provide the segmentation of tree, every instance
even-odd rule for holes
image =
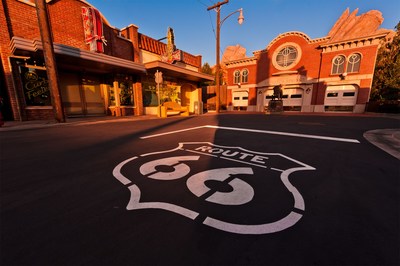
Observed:
[[[212,70],[209,64],[207,63],[208,62],[204,63],[201,70],[202,72],[203,73],[212,75]]]
[[[201,71],[203,73],[213,75],[213,72],[211,67],[207,62],[203,64]],[[209,86],[215,82],[209,81],[211,82],[205,82],[201,85],[208,86]]]
[[[395,26],[396,31],[394,36],[392,40],[386,40],[386,43],[381,46],[378,51],[372,87],[371,100],[400,100],[400,22]]]

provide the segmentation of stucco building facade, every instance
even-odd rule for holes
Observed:
[[[46,1],[53,39],[60,91],[65,115],[68,117],[79,116],[108,115],[132,115],[156,114],[158,105],[164,101],[176,101],[183,105],[189,106],[191,112],[199,112],[201,97],[200,82],[214,80],[213,76],[201,73],[202,57],[177,49],[174,42],[173,29],[166,29],[166,41],[157,40],[139,32],[139,27],[132,24],[122,29],[115,29],[95,7],[82,0]],[[0,2],[2,13],[0,17],[1,95],[5,103],[3,109],[7,120],[17,120],[53,119],[54,115],[43,54],[43,49],[35,4],[33,0],[5,0]],[[155,81],[155,72],[163,72],[163,78],[158,87]]]

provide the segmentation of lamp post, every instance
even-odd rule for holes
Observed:
[[[235,11],[231,13],[222,20],[220,18],[220,10],[222,5],[226,4],[230,1],[228,0],[224,0],[223,2],[219,2],[214,5],[207,8],[207,12],[208,11],[214,8],[217,13],[216,24],[216,79],[216,112],[218,113],[220,110],[220,29],[225,20],[232,15],[236,13],[240,12],[238,19],[238,23],[241,25],[243,23],[244,19],[243,12],[242,8]]]

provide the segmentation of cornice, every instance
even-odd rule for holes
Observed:
[[[362,47],[374,45],[379,45],[381,39],[385,37],[390,31],[374,35],[367,36],[350,39],[327,43],[321,45],[318,47],[324,51],[322,52],[329,52],[349,49]]]
[[[226,67],[231,67],[235,66],[247,65],[251,63],[256,63],[257,59],[256,57],[248,57],[250,58],[245,58],[229,61],[224,63]]]

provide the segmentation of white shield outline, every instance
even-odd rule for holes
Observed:
[[[277,221],[270,223],[250,225],[232,223],[208,217],[202,223],[217,229],[228,232],[240,234],[266,234],[278,232],[286,229],[294,225],[302,218],[303,214],[292,210],[288,215]],[[301,166],[284,170],[273,168],[270,169],[281,172],[280,177],[282,182],[288,191],[293,195],[294,201],[294,208],[303,212],[305,211],[305,205],[304,200],[297,188],[293,186],[289,180],[290,174],[297,171],[312,170],[317,170],[315,168],[285,155],[278,153],[266,153],[251,151],[240,147],[224,146],[215,144],[208,142],[180,142],[178,146],[174,149],[149,153],[140,155],[141,157],[172,152],[185,149],[183,148],[185,144],[204,144],[219,148],[237,149],[246,152],[268,156],[280,156]],[[141,194],[139,187],[121,173],[122,167],[128,163],[140,157],[138,155],[123,161],[116,166],[113,171],[114,177],[125,185],[129,185],[128,188],[131,194],[129,202],[126,208],[127,210],[150,209],[160,209],[173,212],[194,220],[200,214],[194,211],[177,205],[165,202],[140,202]]]

